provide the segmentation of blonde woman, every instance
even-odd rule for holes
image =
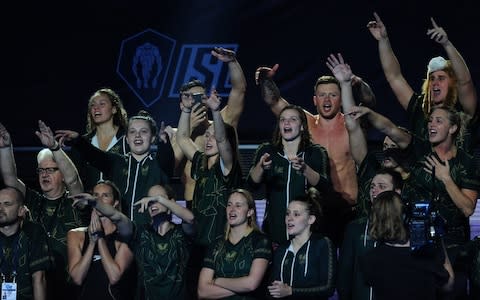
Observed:
[[[226,210],[227,222],[225,236],[219,239],[210,247],[204,260],[204,264],[199,276],[198,293],[199,298],[204,299],[263,299],[263,293],[258,289],[267,270],[268,264],[271,258],[271,244],[269,240],[259,229],[256,222],[256,214],[255,203],[251,194],[245,189],[235,189],[229,196]]]

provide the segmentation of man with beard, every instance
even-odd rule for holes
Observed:
[[[69,195],[83,192],[83,185],[74,165],[65,152],[61,148],[60,143],[55,140],[52,130],[43,122],[39,121],[39,129],[36,133],[44,147],[37,155],[38,166],[37,171],[41,192],[30,189],[18,178],[10,135],[4,126],[0,123],[0,169],[6,186],[16,187],[25,197],[25,205],[28,210],[31,221],[38,223],[42,226],[48,236],[49,249],[54,260],[54,266],[47,274],[47,281],[53,283],[48,286],[47,299],[67,299],[71,285],[68,280],[66,236],[69,230],[87,224],[88,218],[87,212],[74,210],[70,204]]]
[[[341,91],[339,82],[333,76],[320,76],[314,86],[313,102],[317,110],[317,114],[312,114],[304,109],[307,118],[309,131],[314,142],[324,147],[328,153],[330,165],[330,175],[336,196],[322,197],[322,207],[324,211],[324,218],[330,231],[325,234],[338,246],[341,242],[344,226],[353,217],[352,208],[356,203],[358,190],[355,165],[350,152],[348,133],[345,127],[345,120],[341,105]],[[258,67],[255,74],[256,83],[260,85],[263,99],[271,109],[276,116],[290,103],[281,96],[279,88],[272,79],[278,69],[278,64],[272,67]],[[358,98],[363,105],[373,106],[375,102],[375,97],[367,83],[357,76],[352,75],[351,83],[358,94]]]
[[[2,275],[1,299],[11,299],[24,300],[29,299],[46,300],[46,288],[45,271],[50,267],[50,260],[45,233],[41,227],[37,226],[30,222],[21,222],[25,214],[25,208],[23,205],[23,194],[15,188],[11,187],[6,187],[0,190],[0,247],[1,263],[0,268]]]

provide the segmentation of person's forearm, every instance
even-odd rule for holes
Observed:
[[[111,174],[111,165],[112,163],[108,153],[101,150],[93,145],[83,137],[79,136],[73,140],[72,144],[72,148],[75,148],[82,156],[88,162],[93,166],[102,172],[107,174]]]
[[[177,169],[185,157],[183,152],[177,142],[177,131],[175,131],[172,137],[171,142],[171,143],[175,158],[175,169]]]
[[[46,290],[47,284],[45,276],[45,271],[36,271],[36,272],[32,274],[32,278],[33,292],[34,300],[46,300]]]
[[[355,104],[353,96],[352,86],[351,85],[351,81],[343,81],[340,83],[341,89],[341,95],[342,103],[341,103],[344,113],[350,113]],[[346,117],[345,115],[345,120],[346,126],[348,131],[354,130],[356,126],[360,127],[360,124],[358,120],[354,119],[351,115],[347,115]]]
[[[227,175],[232,168],[233,162],[233,151],[237,150],[232,148],[227,136],[224,122],[220,112],[216,111],[212,111],[214,130],[215,139],[217,143],[219,154],[224,164],[224,175]]]
[[[178,125],[177,133],[176,138],[177,143],[187,159],[191,161],[196,151],[196,147],[190,136],[189,130],[190,126],[190,118],[191,108],[183,108],[180,117]]]
[[[475,209],[476,204],[476,200],[472,200],[463,193],[451,177],[444,180],[443,181],[447,192],[450,197],[454,203],[457,207],[464,215],[464,216],[468,217],[472,215]]]
[[[281,97],[279,89],[273,80],[269,79],[266,79],[261,82],[260,88],[261,88],[262,97],[264,101],[271,109],[275,116],[278,116],[283,108],[289,104],[286,100]]]
[[[471,75],[466,63],[461,55],[458,51],[450,41],[449,41],[443,45],[446,52],[451,62],[454,73],[457,78],[458,96],[459,101],[463,109],[468,115],[472,117],[476,114],[478,103],[477,99],[477,95],[474,84],[472,80]]]
[[[260,183],[262,180],[264,171],[260,164],[257,163],[250,171],[249,176],[253,182],[258,183]]]
[[[246,293],[254,291],[259,285],[260,281],[256,279],[251,276],[242,276],[244,277],[230,278],[215,278],[214,284],[232,291],[236,293]]]
[[[213,284],[214,274],[214,270],[209,268],[202,268],[199,275],[198,284],[198,295],[200,299],[220,299],[234,295],[235,294],[231,291],[221,287]]]
[[[315,186],[317,185],[320,179],[320,176],[318,172],[317,172],[307,165],[305,165],[305,170],[303,171],[303,175],[306,177],[309,184]]]
[[[459,85],[462,85],[468,82],[471,82],[471,75],[466,63],[463,57],[452,43],[449,41],[443,45],[445,51],[446,51],[447,55],[450,60]]]
[[[98,247],[99,253],[102,257],[101,262],[104,270],[108,278],[111,285],[116,284],[120,279],[123,273],[123,272],[112,256],[109,250],[104,238],[100,238],[98,241]]]
[[[117,230],[120,236],[126,239],[130,238],[133,232],[133,225],[129,218],[119,211],[112,206],[105,204],[101,201],[96,200],[94,204],[95,209],[111,220],[117,226]]]
[[[245,93],[247,84],[245,76],[242,68],[239,62],[235,59],[229,62],[228,61],[228,65],[230,76],[230,80],[232,85],[232,89],[239,92],[244,93]]]
[[[64,151],[60,148],[57,150],[52,152],[55,160],[59,168],[63,175],[65,184],[72,195],[84,192],[84,188],[78,172],[74,164]]]
[[[225,142],[227,138],[226,135],[225,125],[222,117],[219,111],[213,111],[212,109],[212,113],[214,129],[215,140],[219,143]]]
[[[402,149],[407,148],[411,141],[411,135],[404,130],[400,128],[396,125],[389,119],[382,115],[374,111],[370,111],[368,115],[369,122],[373,125],[372,126],[390,138]]]
[[[4,185],[19,188],[25,195],[25,186],[21,185],[18,179],[16,165],[13,152],[13,148],[11,145],[7,147],[0,148],[0,166],[1,174],[3,178]]]
[[[80,260],[74,265],[70,267],[69,268],[69,272],[70,276],[75,284],[78,285],[82,285],[83,282],[87,274],[90,267],[93,255],[93,252],[95,244],[90,242],[86,250],[83,254]]]
[[[228,62],[229,73],[230,75],[230,80],[232,84],[232,88],[229,95],[228,102],[223,111],[223,115],[225,122],[231,125],[236,128],[238,124],[239,119],[244,109],[245,97],[246,89],[247,85],[244,73],[238,61],[235,59],[232,61]]]
[[[183,108],[180,115],[176,136],[177,141],[179,144],[182,140],[190,138],[189,127],[190,129],[190,120],[191,108]]]
[[[382,67],[387,80],[387,82],[401,75],[400,65],[394,53],[388,38],[381,38],[378,43],[378,48]]]
[[[159,197],[159,202],[166,207],[175,215],[187,223],[192,224],[194,220],[194,216],[192,212],[188,209],[180,205],[175,201],[172,201],[168,199],[162,198],[164,197]]]
[[[235,295],[235,293],[234,292],[216,285],[208,283],[203,283],[205,284],[199,284],[198,291],[199,300],[200,299],[222,299],[231,296]]]

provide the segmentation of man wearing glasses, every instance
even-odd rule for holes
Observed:
[[[4,126],[0,123],[0,167],[5,185],[13,187],[21,191],[25,197],[25,205],[29,211],[27,220],[41,225],[48,234],[49,247],[54,260],[54,268],[47,273],[47,299],[68,299],[68,284],[66,236],[69,230],[88,224],[88,212],[74,210],[71,205],[71,201],[66,197],[83,192],[83,185],[74,165],[67,155],[60,147],[60,143],[56,141],[52,130],[43,122],[39,120],[39,130],[35,132],[44,147],[37,155],[37,171],[39,184],[41,191],[39,192],[27,187],[17,176],[12,144],[9,133]]]

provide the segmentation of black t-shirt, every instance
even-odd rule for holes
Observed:
[[[423,254],[422,256],[413,254],[409,247],[395,247],[384,244],[381,244],[360,258],[360,266],[367,284],[373,287],[373,292],[376,300],[381,300],[385,299],[392,300],[403,300],[407,299],[412,300],[416,299],[421,300],[436,299],[437,290],[447,282],[449,277],[447,270],[443,267],[444,257],[440,251],[433,253],[429,256]]]

